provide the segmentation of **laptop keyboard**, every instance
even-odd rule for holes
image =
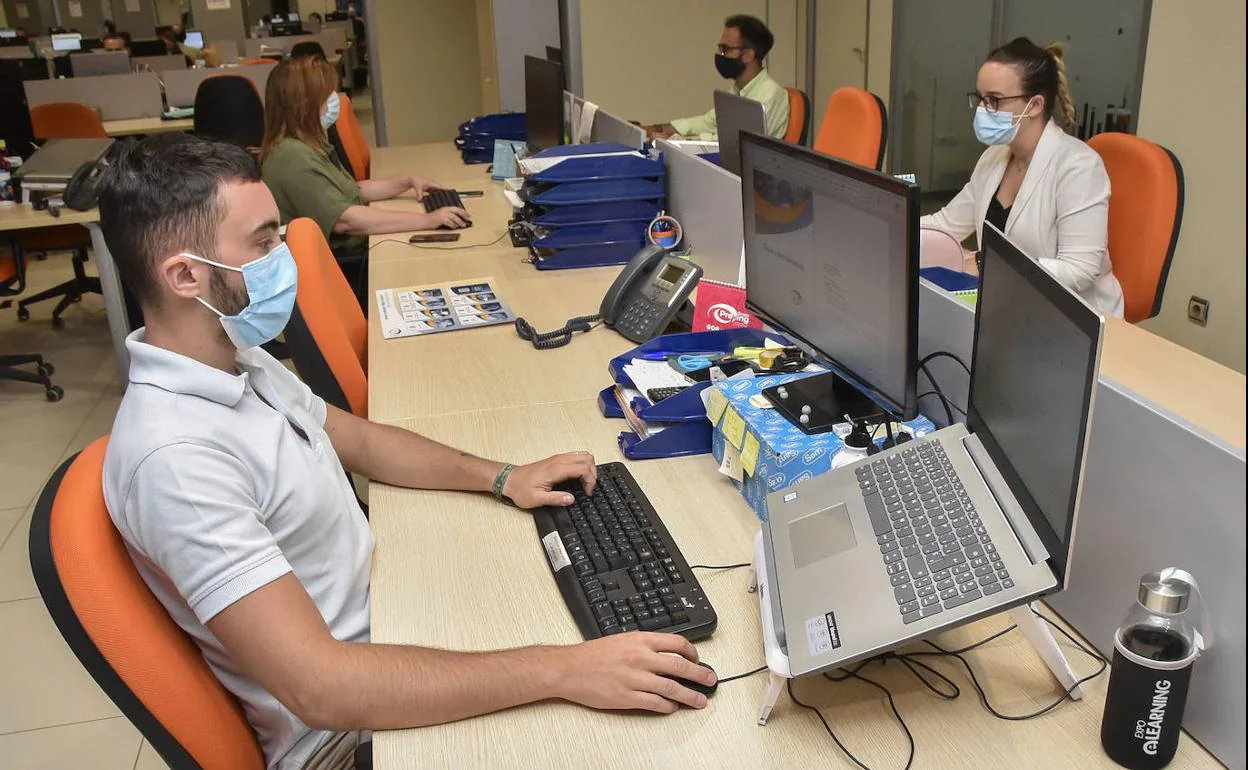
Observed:
[[[1015,585],[939,439],[918,444],[888,458],[861,465],[855,471],[902,618],[908,624],[973,602]]]

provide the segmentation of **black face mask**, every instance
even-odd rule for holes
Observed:
[[[735,79],[743,73],[746,65],[740,58],[732,58],[725,55],[716,53],[715,58],[715,66],[718,73],[725,79]]]

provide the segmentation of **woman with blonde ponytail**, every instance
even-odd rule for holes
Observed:
[[[1123,317],[1122,289],[1113,274],[1107,248],[1107,226],[1110,183],[1099,154],[1066,131],[1073,128],[1076,112],[1067,77],[1063,46],[1056,43],[1042,49],[1027,38],[1018,38],[993,51],[978,72],[976,90],[968,94],[969,105],[975,112],[972,124],[976,137],[987,146],[964,189],[941,211],[923,218],[921,227],[944,232],[961,242],[973,233],[980,237],[986,220],[1065,285],[1105,314]],[[970,273],[978,270],[975,262],[968,259],[963,269]]]

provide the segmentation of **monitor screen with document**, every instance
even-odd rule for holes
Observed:
[[[1015,495],[1047,550],[1055,571],[1064,576],[1081,484],[1089,419],[1098,373],[1098,351],[1102,324],[1100,316],[991,226],[983,227],[984,266],[978,299],[967,425],[976,434]]]
[[[563,116],[563,69],[561,65],[538,57],[525,56],[526,141],[531,152],[536,152],[562,144],[564,123]]]
[[[51,41],[52,49],[59,52],[76,51],[81,50],[81,34],[75,33],[67,33],[63,34],[55,34],[51,35]]]
[[[202,31],[187,31],[184,42],[189,47],[199,49],[204,49],[204,40]]]
[[[915,185],[808,149],[752,133],[742,133],[741,142],[745,268],[748,309],[768,323],[806,344],[881,406],[907,420],[917,414],[915,375],[917,359],[919,188]]]

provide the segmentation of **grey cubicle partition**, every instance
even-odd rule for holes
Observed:
[[[77,102],[94,106],[100,113],[101,119],[106,121],[160,116],[163,112],[159,77],[149,72],[64,79],[28,81],[24,83],[28,104],[32,106],[53,102]]]
[[[655,145],[663,154],[666,172],[667,212],[680,221],[684,234],[684,243],[690,247],[695,261],[703,267],[705,278],[735,284],[742,279],[741,263],[743,242],[741,182],[739,177],[712,163],[689,153],[664,140],[659,140]]]
[[[240,49],[238,41],[227,39],[210,41],[211,45],[215,46],[221,64],[232,64],[238,61],[240,57]]]
[[[642,149],[646,139],[644,129],[625,120],[619,118],[600,108],[596,112],[591,130],[590,142],[613,142],[623,144],[636,149]]]
[[[219,75],[234,75],[246,77],[251,80],[256,88],[263,103],[268,77],[276,65],[271,63],[244,66],[203,69],[193,69],[165,72],[164,79],[166,100],[171,108],[194,106],[195,95],[200,83],[207,78]]]
[[[172,70],[184,70],[188,68],[186,58],[181,54],[169,54],[167,55],[135,57],[131,59],[132,69],[136,72],[150,71],[159,73],[163,73]]]
[[[1248,556],[1245,546],[1245,452],[1206,433],[1102,374],[1097,392],[1069,589],[1047,601],[1104,655],[1113,654],[1113,633],[1135,596],[1141,574],[1168,566],[1185,567],[1197,577],[1213,618],[1215,646],[1196,662],[1183,727],[1230,768],[1245,768],[1245,562]],[[920,289],[919,357],[938,350],[953,352],[970,364],[975,309],[924,280]],[[955,362],[936,358],[928,365],[941,387],[959,409],[966,409],[969,378]],[[931,397],[920,402],[921,412],[943,425],[943,409]],[[1071,662],[1079,672],[1089,670],[1076,654]],[[919,391],[931,389],[920,373]]]

